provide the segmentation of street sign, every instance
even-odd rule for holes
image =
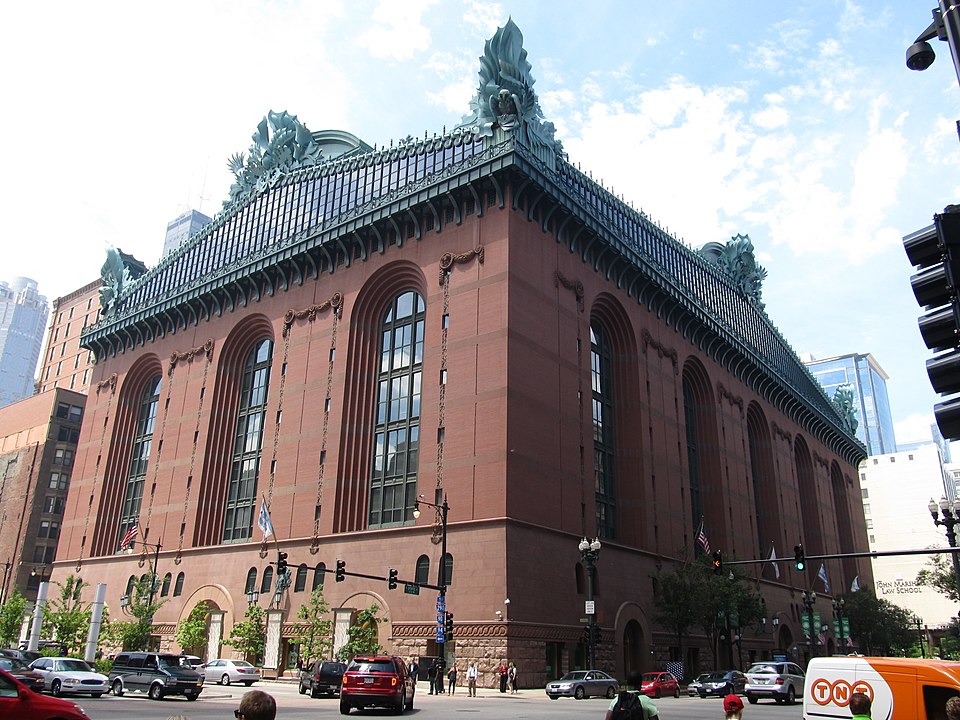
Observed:
[[[590,615],[595,614],[595,600],[585,600],[585,614]]]
[[[442,627],[438,627],[436,634],[436,643],[444,643],[445,641],[444,631]]]
[[[420,590],[419,586],[413,583],[404,583],[404,594],[419,595]]]

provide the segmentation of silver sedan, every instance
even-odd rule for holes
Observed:
[[[208,662],[198,670],[204,674],[206,682],[216,682],[223,685],[229,685],[233,683],[241,683],[249,686],[261,679],[261,670],[247,661],[230,659],[216,659]]]
[[[564,696],[573,697],[578,700],[592,696],[600,696],[612,699],[619,691],[618,680],[603,672],[595,670],[582,670],[569,672],[560,679],[547,683],[545,690],[547,695],[554,700]]]

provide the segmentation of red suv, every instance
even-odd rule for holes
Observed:
[[[340,692],[340,712],[345,715],[349,713],[351,708],[384,707],[392,710],[397,714],[413,709],[416,679],[409,674],[405,662],[401,658],[393,656],[358,656],[351,661],[344,672]]]

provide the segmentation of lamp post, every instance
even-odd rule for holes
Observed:
[[[578,547],[581,553],[581,557],[587,568],[587,600],[585,604],[585,611],[588,618],[588,641],[587,645],[588,655],[588,669],[594,669],[596,665],[596,649],[597,631],[594,596],[595,567],[601,547],[598,537],[589,542],[585,536],[579,543]]]
[[[246,598],[249,606],[251,606],[258,603],[259,597],[259,592],[255,590],[251,590],[246,593]]]
[[[919,644],[922,658],[925,658],[925,634],[921,626],[922,621],[919,615],[914,614],[913,619],[917,628]]]
[[[807,621],[808,643],[808,648],[811,658],[815,656],[816,637],[817,629],[815,622],[814,611],[814,606],[817,598],[816,591],[802,591],[802,603],[804,607]]]
[[[419,508],[421,504],[432,507],[438,511],[440,523],[441,555],[437,584],[439,588],[436,610],[438,621],[436,639],[442,663],[446,658],[444,649],[447,638],[445,628],[452,625],[451,621],[447,619],[448,615],[446,607],[446,590],[447,524],[449,507],[445,492],[442,497],[442,502],[438,504],[425,501],[422,493],[415,503],[413,514],[414,520],[419,519],[421,512]]]
[[[131,540],[128,547],[132,550],[138,544],[145,548],[149,547],[154,549],[154,559],[152,571],[152,576],[150,585],[149,604],[152,606],[158,582],[158,557],[162,546],[160,542],[155,544],[146,542],[142,540]]]
[[[38,568],[35,566],[31,571],[30,576],[38,578],[38,583],[44,582],[48,580],[50,576],[50,570],[47,565],[41,565],[38,573]]]
[[[931,498],[928,507],[935,525],[944,527],[949,544],[951,548],[957,547],[956,527],[960,522],[960,498],[954,500],[952,504],[943,496],[938,504]],[[954,572],[954,579],[960,594],[960,561],[956,552],[951,552]]]
[[[848,640],[844,628],[844,610],[845,602],[842,597],[833,600],[833,612],[835,620],[834,630],[837,637],[841,653],[845,648]]]

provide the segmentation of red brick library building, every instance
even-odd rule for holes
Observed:
[[[655,574],[692,558],[700,526],[726,558],[782,557],[801,541],[810,555],[867,550],[856,467],[866,451],[763,311],[756,278],[722,262],[731,251],[753,260],[743,240],[693,252],[575,168],[540,113],[519,32],[512,21],[487,43],[473,115],[452,132],[376,150],[346,132],[310,133],[293,115],[271,113],[261,125],[224,210],[201,232],[135,281],[106,268],[103,318],[82,336],[96,359],[53,579],[76,573],[93,585],[104,581],[113,618],[131,579],[147,571],[158,543],[159,594],[167,601],[155,617],[156,643],[175,650],[174,628],[201,599],[212,606],[207,656],[233,653],[221,644],[253,599],[268,608],[266,668],[282,673],[296,653],[289,640],[298,609],[320,583],[332,608],[338,646],[356,609],[381,607],[380,640],[390,651],[407,656],[437,655],[435,592],[404,593],[404,583],[435,583],[443,561],[456,631],[444,646],[448,659],[479,662],[488,685],[501,658],[518,663],[524,685],[534,686],[587,662],[582,619],[591,588],[602,636],[596,663],[619,676],[680,660],[693,669],[711,664],[708,638],[693,633],[684,648],[652,618]],[[780,564],[779,579],[769,567],[755,573],[775,631],[742,629],[743,662],[802,642],[800,593],[816,578]],[[274,537],[265,545],[256,520],[263,499],[291,569],[291,587],[276,591]],[[869,563],[850,560],[827,565],[835,587],[870,583]],[[384,577],[395,568],[402,587],[350,575],[341,583],[322,573],[341,559],[349,572]],[[592,589],[578,545],[584,537],[601,542]],[[120,553],[121,537],[136,524],[145,552]],[[445,539],[437,509],[416,503],[449,504]]]

